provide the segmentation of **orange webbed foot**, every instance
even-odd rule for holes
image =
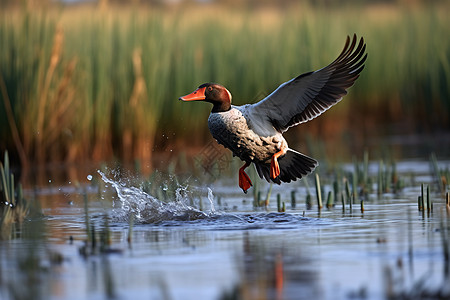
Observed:
[[[249,166],[249,163],[246,163],[244,166],[239,169],[239,187],[245,192],[243,193],[247,193],[247,191],[252,185],[252,183],[248,175],[248,174],[245,173],[244,169]]]
[[[280,174],[280,170],[277,158],[282,155],[283,155],[283,152],[281,151],[274,154],[271,159],[270,170],[270,177],[273,179],[277,178]]]

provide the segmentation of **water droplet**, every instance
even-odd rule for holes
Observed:
[[[89,174],[88,176],[87,174],[87,178],[90,182],[93,178],[93,176]]]

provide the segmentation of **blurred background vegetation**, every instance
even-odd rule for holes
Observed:
[[[190,92],[202,83],[212,81],[222,83],[232,92],[234,104],[257,102],[280,84],[302,73],[324,67],[340,53],[347,35],[356,34],[365,38],[369,55],[365,69],[347,97],[324,116],[288,132],[288,139],[293,148],[311,138],[320,138],[330,144],[326,151],[333,156],[345,157],[355,144],[363,147],[371,143],[371,139],[392,135],[430,135],[448,137],[450,130],[450,22],[448,1],[201,1],[122,1],[102,0],[98,2],[16,1],[0,0],[0,153],[8,149],[13,164],[77,163],[118,159],[126,162],[139,161],[141,166],[151,168],[157,154],[176,155],[182,152],[192,156],[211,140],[206,123],[211,106],[199,103],[179,103],[178,97]],[[346,145],[342,151],[337,150],[336,143]]]

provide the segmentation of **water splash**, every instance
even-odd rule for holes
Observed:
[[[207,189],[208,191],[208,199],[210,203],[210,214],[215,214],[216,212],[214,204],[214,196],[212,191],[211,188],[208,187]]]
[[[163,221],[178,220],[184,221],[202,219],[212,216],[215,212],[214,206],[212,200],[214,197],[211,190],[208,187],[208,198],[211,203],[210,213],[206,213],[188,205],[187,186],[180,186],[176,189],[174,201],[168,202],[163,202],[147,193],[141,188],[126,185],[125,183],[108,178],[104,173],[99,170],[98,172],[101,176],[104,182],[114,188],[118,195],[119,205],[113,204],[113,218],[118,221],[128,221],[131,215],[134,215],[134,219],[139,223],[158,223]]]

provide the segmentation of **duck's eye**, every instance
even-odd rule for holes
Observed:
[[[214,89],[211,87],[212,86],[208,87],[208,91],[212,91]]]

